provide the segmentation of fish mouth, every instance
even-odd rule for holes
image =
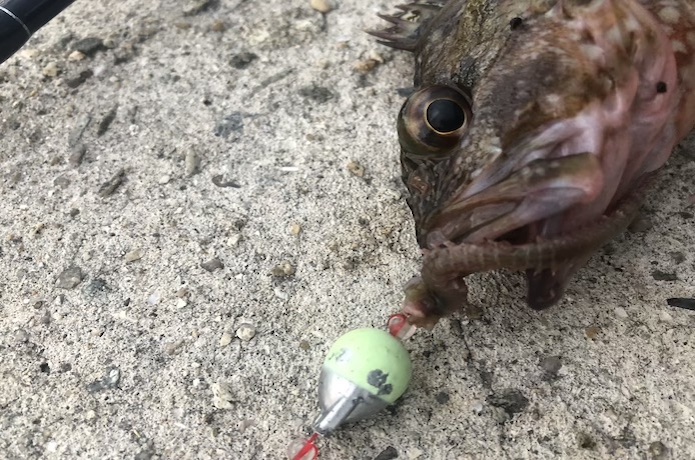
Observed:
[[[581,153],[558,158],[533,160],[494,185],[488,185],[495,176],[483,173],[438,212],[424,222],[421,243],[423,247],[431,249],[448,243],[478,243],[503,240],[514,243],[533,239],[538,236],[548,237],[557,231],[558,223],[552,223],[550,219],[574,207],[581,206],[588,208],[604,190],[604,174],[599,159],[592,153]],[[544,220],[543,226],[533,225]],[[487,168],[494,171],[495,167]]]
[[[422,236],[424,245],[421,275],[406,285],[406,299],[403,310],[414,324],[431,328],[441,318],[461,308],[467,302],[467,288],[463,278],[469,274],[500,269],[526,270],[528,285],[527,303],[534,309],[544,309],[556,303],[562,296],[568,279],[603,244],[625,230],[635,217],[643,200],[645,188],[656,173],[646,173],[636,182],[637,186],[618,200],[604,198],[604,173],[596,156],[587,152],[559,158],[534,160],[496,184],[473,193],[477,186],[475,181],[434,219],[427,222],[431,227]]]

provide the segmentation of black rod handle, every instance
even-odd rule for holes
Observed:
[[[0,0],[0,63],[4,62],[25,44],[32,34],[38,30],[76,0]]]

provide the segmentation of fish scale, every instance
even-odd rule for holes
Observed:
[[[414,81],[417,90],[405,102],[398,117],[402,172],[423,256],[422,272],[407,285],[404,309],[414,324],[432,326],[439,318],[464,306],[467,301],[466,275],[501,268],[527,271],[529,306],[540,309],[559,302],[571,277],[601,245],[624,230],[636,213],[648,186],[682,139],[694,129],[695,113],[695,7],[690,0],[496,0],[454,0],[447,2],[418,2],[400,6],[395,15],[379,15],[392,26],[373,33],[386,45],[412,52],[415,57]]]

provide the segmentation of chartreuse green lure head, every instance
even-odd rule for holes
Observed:
[[[329,434],[344,422],[351,422],[371,416],[395,401],[404,393],[411,379],[412,367],[409,354],[400,341],[386,331],[372,328],[364,328],[351,331],[340,337],[329,350],[321,372],[319,383],[319,401],[322,411],[314,426],[315,431],[324,435]]]

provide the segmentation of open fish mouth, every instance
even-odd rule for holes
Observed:
[[[529,304],[536,309],[545,308],[557,302],[563,293],[565,280],[605,243],[625,230],[637,215],[645,195],[644,191],[652,181],[656,173],[647,173],[639,179],[640,186],[636,187],[597,219],[574,230],[550,238],[528,236],[533,232],[534,224],[512,230],[495,240],[451,242],[423,250],[422,275],[410,281],[405,289],[406,297],[403,310],[410,318],[410,323],[431,328],[441,318],[459,309],[467,301],[467,288],[463,278],[469,274],[500,269],[526,270],[529,282]],[[514,222],[514,212],[509,212],[488,224],[490,228],[499,228],[501,233],[507,229],[498,222]],[[483,229],[473,229],[468,235],[474,235]],[[534,290],[534,280],[538,283]],[[542,293],[537,298],[535,292]],[[547,284],[557,282],[556,286]]]
[[[525,239],[533,240],[544,229],[533,224],[553,217],[578,205],[587,205],[596,199],[603,189],[604,175],[599,159],[591,153],[581,153],[558,158],[533,160],[505,179],[476,193],[480,183],[490,182],[491,178],[483,177],[473,182],[464,192],[462,197],[456,197],[435,216],[424,223],[426,234],[425,247],[433,248],[444,242],[473,243],[502,239],[509,240],[519,240],[521,229],[527,229]],[[545,222],[545,236],[552,225]],[[517,238],[504,238],[512,232],[516,233]]]

